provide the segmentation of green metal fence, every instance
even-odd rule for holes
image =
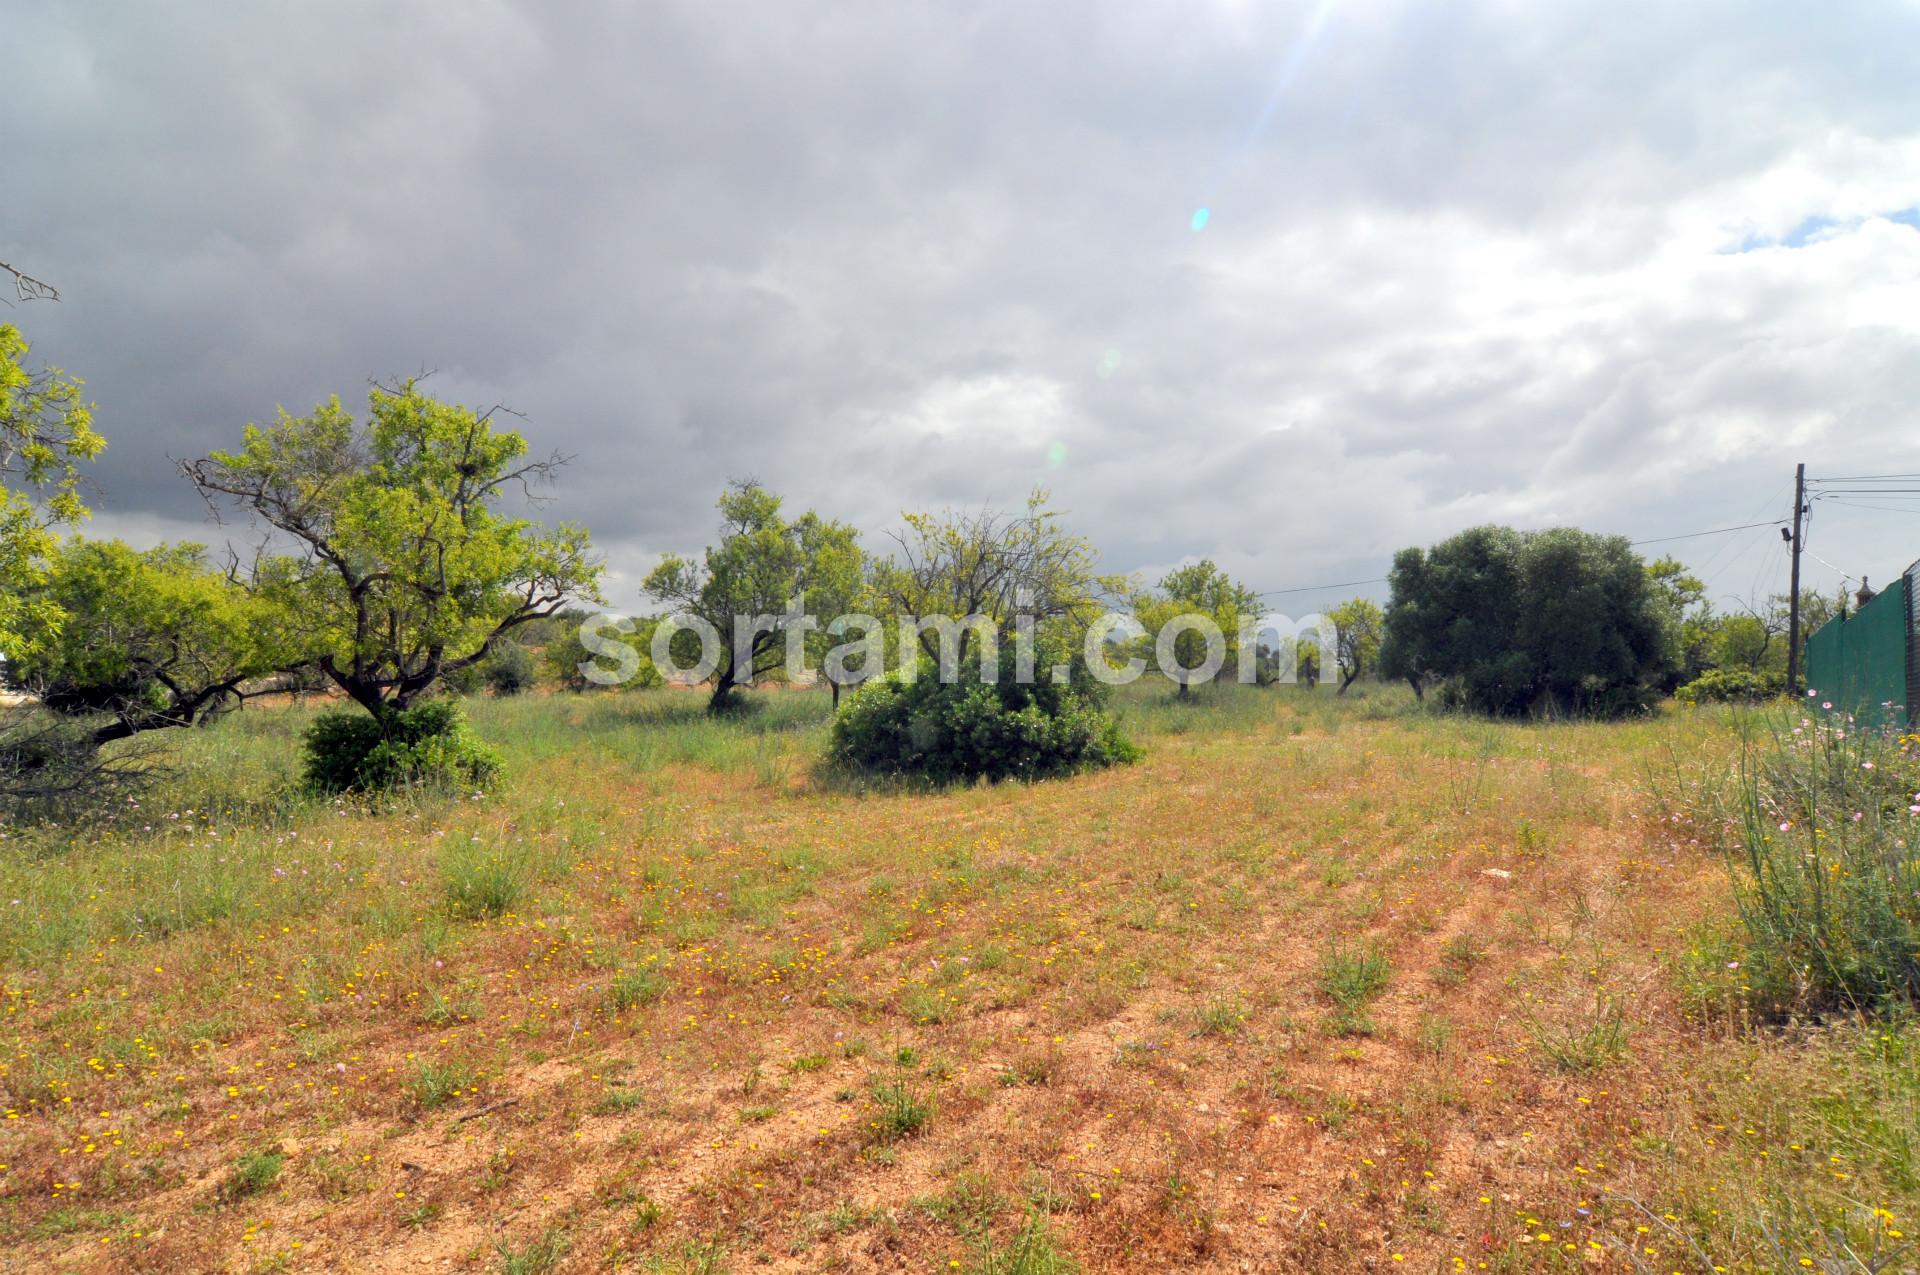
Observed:
[[[1910,568],[1908,573],[1852,613],[1831,619],[1808,639],[1806,649],[1806,685],[1815,700],[1836,710],[1857,714],[1863,722],[1876,726],[1908,724],[1914,656],[1920,644],[1920,631],[1916,631],[1913,604],[1916,568]]]

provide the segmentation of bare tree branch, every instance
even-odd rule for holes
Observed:
[[[5,262],[0,261],[0,270],[12,276],[17,297],[22,302],[37,300],[60,301],[59,291],[51,285],[28,274]]]

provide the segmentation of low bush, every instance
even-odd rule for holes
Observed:
[[[939,783],[986,778],[1032,780],[1134,761],[1139,754],[1104,709],[1104,686],[1078,663],[1064,685],[1043,677],[1029,686],[1015,680],[1012,660],[1003,661],[996,681],[982,682],[978,659],[968,658],[953,681],[943,682],[929,662],[912,679],[893,674],[870,682],[848,698],[833,722],[830,746],[831,760],[854,771],[916,777]]]
[[[379,717],[353,710],[330,712],[317,717],[304,735],[305,781],[310,788],[321,793],[376,792],[409,786],[485,789],[498,780],[501,764],[498,755],[474,736],[456,701],[441,698],[400,710],[390,710]]]
[[[1675,696],[1680,702],[1691,705],[1706,703],[1757,703],[1781,695],[1784,684],[1783,675],[1777,672],[1758,672],[1746,669],[1724,668],[1710,670],[1675,690]]]
[[[507,696],[519,694],[532,688],[536,681],[535,657],[523,645],[508,638],[495,643],[487,657],[476,666],[480,669],[486,686],[497,696]]]

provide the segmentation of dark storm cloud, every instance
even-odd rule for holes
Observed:
[[[1920,231],[1886,217],[1920,204],[1920,9],[1910,6],[1337,3],[1310,48],[1296,46],[1318,2],[1286,5],[658,5],[622,11],[559,5],[90,7],[9,15],[19,48],[0,98],[8,183],[0,255],[60,284],[67,300],[10,312],[47,356],[87,376],[113,445],[100,466],[100,529],[142,537],[203,532],[199,509],[165,462],[229,443],[243,422],[427,367],[445,395],[522,410],[535,445],[577,454],[552,513],[587,522],[611,557],[620,604],[653,554],[705,543],[714,495],[729,475],[757,474],[795,501],[879,530],[904,507],[1015,501],[1043,482],[1121,570],[1210,553],[1262,588],[1375,575],[1392,550],[1478,521],[1567,522],[1649,536],[1753,520],[1797,458],[1836,473],[1915,468],[1898,410],[1920,389]],[[1883,574],[1920,550],[1891,514],[1825,520],[1826,557]],[[1829,237],[1749,252],[1815,217],[1840,219]],[[1769,587],[1764,550],[1716,589]]]

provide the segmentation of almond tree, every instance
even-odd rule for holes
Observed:
[[[45,579],[45,558],[55,544],[55,527],[84,519],[88,512],[79,495],[78,463],[95,457],[106,444],[92,428],[90,408],[81,397],[81,383],[52,368],[30,371],[26,362],[31,349],[16,326],[0,324],[0,657],[15,658],[28,650],[28,629],[49,630],[59,617],[46,598],[35,596],[34,587]]]
[[[524,437],[495,426],[496,409],[484,412],[439,402],[410,381],[370,391],[368,418],[358,423],[335,397],[302,418],[282,413],[271,427],[247,426],[240,449],[185,463],[181,469],[217,510],[228,503],[270,528],[275,547],[291,550],[260,558],[250,573],[251,588],[301,618],[303,637],[296,664],[312,664],[377,719],[407,707],[444,677],[485,659],[495,641],[578,598],[596,599],[599,573],[584,527],[564,523],[552,529],[500,512],[502,498],[550,480],[565,458],[529,461]]]
[[[669,554],[646,578],[644,590],[674,614],[702,620],[720,637],[709,705],[714,712],[728,707],[734,687],[750,684],[784,663],[790,633],[803,638],[815,624],[825,625],[844,612],[861,589],[863,555],[854,529],[810,512],[790,521],[781,514],[781,499],[751,479],[733,482],[717,503],[722,516],[720,538],[698,561]]]

